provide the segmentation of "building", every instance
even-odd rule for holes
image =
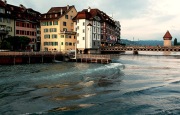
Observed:
[[[119,44],[120,44],[121,34],[121,26],[119,21],[115,21],[115,35],[117,38],[116,43]]]
[[[14,36],[15,32],[14,34],[14,17],[12,16],[12,12],[10,8],[9,8],[7,3],[6,0],[2,1],[3,0],[0,0],[0,49],[2,45],[3,44],[1,44],[4,39],[10,36]]]
[[[97,9],[93,9],[89,8],[86,10],[84,10],[80,12],[78,12],[77,16],[74,18],[77,35],[77,41],[78,41],[77,45],[77,49],[78,53],[97,53],[99,48],[101,45],[101,24],[102,18],[100,12],[99,13]]]
[[[41,51],[58,51],[65,52],[71,50],[75,50],[76,38],[76,33],[74,30],[74,25],[72,20],[77,14],[77,12],[74,6],[70,6],[68,5],[64,7],[53,7],[46,13],[41,15],[40,24],[41,22]]]
[[[103,16],[103,20],[101,24],[102,35],[100,36],[102,36],[101,39],[101,46],[110,46],[116,44],[117,40],[116,32],[118,32],[114,29],[116,29],[116,24],[114,20],[113,21],[112,17],[108,16],[107,14],[102,11],[100,11],[101,15]]]
[[[38,33],[38,28],[39,30],[40,25],[39,21],[40,17],[41,14],[38,12],[30,8],[27,8],[22,5],[19,6],[9,5],[9,8],[13,11],[12,14],[13,16],[14,14],[15,20],[15,36],[25,36],[31,39],[31,43],[30,41],[28,48],[30,50],[39,51],[40,49],[38,47],[39,37],[37,33]]]
[[[77,39],[78,43],[77,45],[77,49],[79,53],[98,53],[99,49],[99,47],[104,46],[110,46],[115,44],[118,42],[120,42],[120,30],[121,32],[120,26],[121,28],[119,21],[115,21],[105,13],[101,11],[98,9],[91,9],[90,7],[87,9],[85,9],[80,12],[79,11],[77,15],[74,19],[75,25],[76,25]]]
[[[172,37],[169,31],[167,31],[164,36],[163,38],[164,40],[164,45],[165,47],[169,47],[172,46],[172,40],[171,42],[172,38]]]
[[[31,39],[31,41],[29,45],[29,49],[38,50],[38,46],[37,44],[39,40],[38,32],[38,28],[40,24],[39,22],[40,14],[40,13],[30,8],[26,8],[22,5],[18,6],[10,5],[12,4],[7,4],[7,1],[5,0],[4,1],[0,0],[0,27],[1,33],[0,31],[1,40],[1,42],[3,38],[10,36],[25,36]]]

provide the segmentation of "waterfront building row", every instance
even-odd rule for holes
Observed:
[[[21,3],[19,6],[15,6],[7,3],[7,1],[5,0],[4,1],[0,0],[0,47],[2,42],[5,38],[12,36],[25,36],[31,39],[31,42],[30,42],[28,47],[29,49],[38,50],[40,49],[40,24],[39,20],[41,15],[41,13],[30,8],[28,8],[24,7]]]
[[[31,8],[27,8],[22,5],[18,6],[7,4],[7,1],[5,0],[4,1],[0,0],[0,47],[1,45],[1,41],[5,38],[11,36],[25,36],[31,38],[31,43],[29,44],[29,48],[34,50],[41,51],[57,51],[66,52],[70,50],[75,50],[76,48],[79,53],[97,53],[100,46],[107,46],[113,45],[120,42],[120,36],[121,26],[119,21],[114,21],[113,18],[98,9],[91,9],[90,7],[79,12],[78,13],[74,5],[70,6],[69,5],[61,7],[51,7],[47,13],[42,14],[36,11]]]

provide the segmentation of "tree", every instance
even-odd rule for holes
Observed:
[[[178,45],[177,40],[177,38],[175,38],[174,41],[174,46]]]
[[[4,43],[8,44],[10,44],[5,46],[9,48],[7,49],[18,50],[25,50],[27,45],[30,43],[31,39],[27,37],[23,36],[12,36],[14,37],[9,37],[5,39]]]

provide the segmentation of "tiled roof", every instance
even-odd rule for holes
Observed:
[[[5,7],[5,3],[4,2],[0,0],[0,7]]]
[[[54,19],[58,19],[64,15],[75,6],[70,6],[68,5],[64,7],[53,7],[46,13],[41,15],[41,20]]]
[[[75,16],[73,20],[84,19],[93,20],[94,17],[97,16],[101,18],[101,21],[106,22],[112,24],[116,25],[115,24],[115,20],[114,22],[107,14],[103,12],[98,9],[90,9],[89,8],[90,12],[88,12],[88,9],[85,9],[80,12],[78,12],[77,16],[76,14],[76,18]]]
[[[169,38],[171,41],[172,37],[169,31],[167,31],[163,38],[167,38],[165,39]]]

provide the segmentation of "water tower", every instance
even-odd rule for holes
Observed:
[[[172,41],[171,43],[172,37],[169,31],[167,31],[163,38],[164,40],[164,46],[167,47],[171,47],[172,45]]]

